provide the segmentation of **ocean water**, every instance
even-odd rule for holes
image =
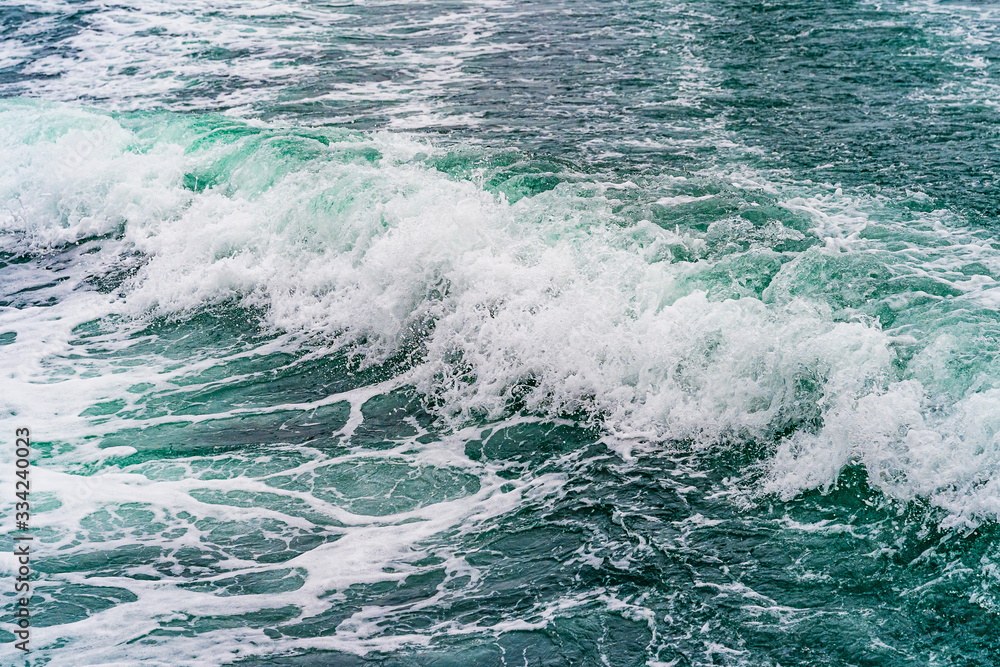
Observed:
[[[2,449],[0,661],[9,665],[580,666],[998,665],[1000,654],[1000,6],[986,2],[813,0],[504,1],[9,0],[0,6],[0,431],[10,446],[18,426],[32,429],[32,653],[14,650],[14,451]]]

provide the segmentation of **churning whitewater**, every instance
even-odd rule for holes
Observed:
[[[0,10],[0,422],[11,437],[22,424],[32,428],[32,664],[69,665],[991,665],[1000,659],[1000,197],[995,189],[1000,49],[996,8],[940,3],[827,2],[773,5],[702,0],[652,3],[344,3],[15,3]],[[15,575],[12,490],[2,504],[4,578]],[[13,627],[0,626],[0,655],[17,665]],[[2,487],[13,490],[14,450],[3,455]],[[8,621],[17,603],[13,584],[2,591]]]

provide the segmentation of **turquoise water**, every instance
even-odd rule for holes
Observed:
[[[13,2],[0,6],[0,429],[30,426],[35,444],[32,503],[36,574],[31,656],[14,651],[10,624],[0,626],[5,665],[674,665],[1000,665],[1000,195],[1000,5],[948,2],[446,2]],[[12,579],[13,491],[4,499],[1,570]],[[3,489],[13,489],[13,450],[3,450]],[[15,591],[1,590],[9,621]]]

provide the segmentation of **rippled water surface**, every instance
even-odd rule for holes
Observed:
[[[1000,663],[1000,206],[1000,7],[988,3],[704,0],[643,2],[204,2],[11,0],[0,11],[0,428],[31,427],[35,571],[31,665],[615,665],[910,665],[987,666]],[[22,665],[9,624],[0,629],[2,661]],[[7,532],[0,567],[10,581],[16,566]],[[1,480],[13,489],[13,450],[5,449]],[[13,526],[12,490],[0,508],[5,532]],[[15,590],[1,590],[9,619]]]

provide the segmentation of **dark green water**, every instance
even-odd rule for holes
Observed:
[[[1000,665],[1000,256],[996,175],[1000,160],[1000,7],[982,3],[502,2],[469,3],[13,2],[0,6],[0,412],[5,434],[29,425],[35,441],[31,516],[35,541],[32,653],[26,658],[12,647],[13,582],[4,588],[3,663],[36,665],[651,665]],[[3,554],[13,548],[13,451],[3,453]],[[12,581],[16,561],[6,555],[0,566]]]

